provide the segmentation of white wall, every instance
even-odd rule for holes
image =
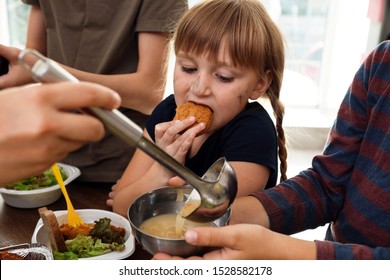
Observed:
[[[8,22],[7,5],[6,0],[0,0],[0,43],[5,45],[9,45],[10,39],[9,33]]]

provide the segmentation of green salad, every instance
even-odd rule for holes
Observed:
[[[89,233],[89,235],[78,234],[74,239],[69,239],[65,241],[67,252],[62,252],[54,251],[53,254],[55,260],[76,260],[80,258],[87,258],[101,255],[115,251],[123,251],[125,248],[124,230],[120,230],[110,225],[111,220],[108,218],[103,218],[98,221],[95,221],[95,225]]]
[[[33,176],[23,180],[13,183],[6,185],[7,190],[8,189],[17,190],[34,190],[52,186],[57,184],[57,181],[51,169],[48,169],[41,174],[37,176]],[[61,166],[59,166],[60,172],[64,181],[68,178],[68,175],[66,174]]]
[[[64,241],[69,251],[63,252],[59,252],[57,251],[53,252],[55,260],[76,260],[80,258],[88,258],[101,255],[115,251],[122,251],[125,249],[125,245],[114,242],[112,243],[104,243],[99,239],[95,240],[90,236],[79,235],[75,238],[70,240]]]

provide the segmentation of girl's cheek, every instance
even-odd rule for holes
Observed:
[[[185,94],[190,91],[191,87],[191,85],[188,80],[189,79],[176,79],[175,81],[174,79],[174,84],[175,94]]]

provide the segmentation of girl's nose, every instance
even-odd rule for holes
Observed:
[[[193,81],[191,88],[191,90],[194,94],[199,95],[210,95],[211,93],[210,84],[210,80],[204,75],[198,75]]]

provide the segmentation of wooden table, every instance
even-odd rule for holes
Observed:
[[[27,209],[17,208],[5,204],[1,196],[0,197],[0,247],[4,247],[24,243],[31,243],[31,238],[38,220],[39,220],[38,208]],[[76,180],[67,185],[67,189],[75,209],[93,209],[112,210],[105,203],[106,199],[112,185],[80,182]],[[141,260],[150,259],[152,256],[139,245],[135,239],[136,246],[135,251],[128,259],[134,259]],[[57,210],[66,210],[66,202],[62,195],[59,200],[54,203],[47,206],[47,208],[54,211]]]

